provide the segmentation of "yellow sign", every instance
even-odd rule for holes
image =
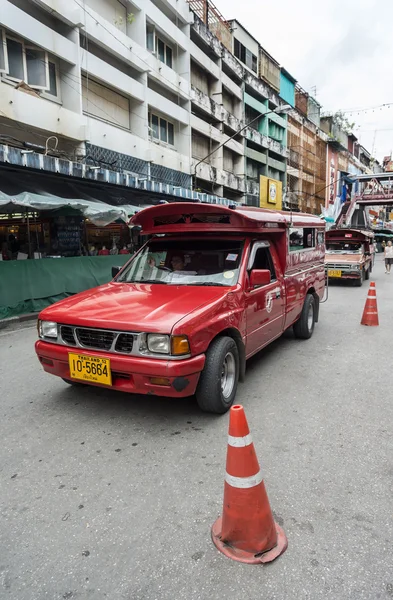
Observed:
[[[267,208],[279,210],[283,209],[282,208],[282,182],[278,180],[272,179],[265,176],[260,176],[260,208]]]

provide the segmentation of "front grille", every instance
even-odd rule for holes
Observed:
[[[76,343],[73,330],[72,327],[66,326],[61,326],[60,331],[62,340],[63,340],[65,344],[72,346],[76,346]]]
[[[331,263],[326,263],[325,265],[327,269],[344,270],[350,270],[351,266],[351,265],[347,263],[343,264]]]
[[[130,334],[122,333],[121,334],[120,333],[116,342],[115,349],[117,352],[126,353],[131,353],[133,348],[134,335]]]
[[[96,330],[90,329],[76,328],[75,331],[78,341],[81,345],[87,348],[110,351],[111,347],[116,334],[112,331]]]

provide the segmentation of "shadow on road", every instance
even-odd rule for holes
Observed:
[[[85,416],[92,416],[106,422],[108,418],[120,418],[131,422],[142,419],[146,419],[157,425],[157,419],[169,420],[175,423],[188,419],[197,418],[199,422],[204,421],[214,421],[224,415],[215,415],[202,412],[199,408],[195,397],[179,398],[170,398],[158,396],[136,395],[97,387],[80,385],[73,386],[64,383],[64,387],[53,393],[52,398],[54,402],[62,404],[64,411],[78,413]],[[291,329],[284,333],[282,337],[278,339],[247,361],[246,381],[238,386],[247,386],[247,380],[253,375],[263,376],[263,371],[270,368],[269,358],[272,357],[289,344],[294,343],[294,337]]]

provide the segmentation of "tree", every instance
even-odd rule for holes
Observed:
[[[350,122],[346,116],[345,115],[343,111],[340,110],[333,114],[333,123],[343,132],[348,135],[352,134],[355,127],[355,122]]]

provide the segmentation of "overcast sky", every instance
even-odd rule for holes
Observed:
[[[359,112],[355,110],[347,115],[350,121],[357,123],[354,132],[364,146],[380,160],[393,151],[393,0],[331,0],[324,2],[317,0],[214,0],[215,4],[226,19],[236,18],[260,43],[271,55],[295,77],[303,88],[310,93],[316,85],[316,97],[326,111],[369,108],[392,102],[392,107]]]

